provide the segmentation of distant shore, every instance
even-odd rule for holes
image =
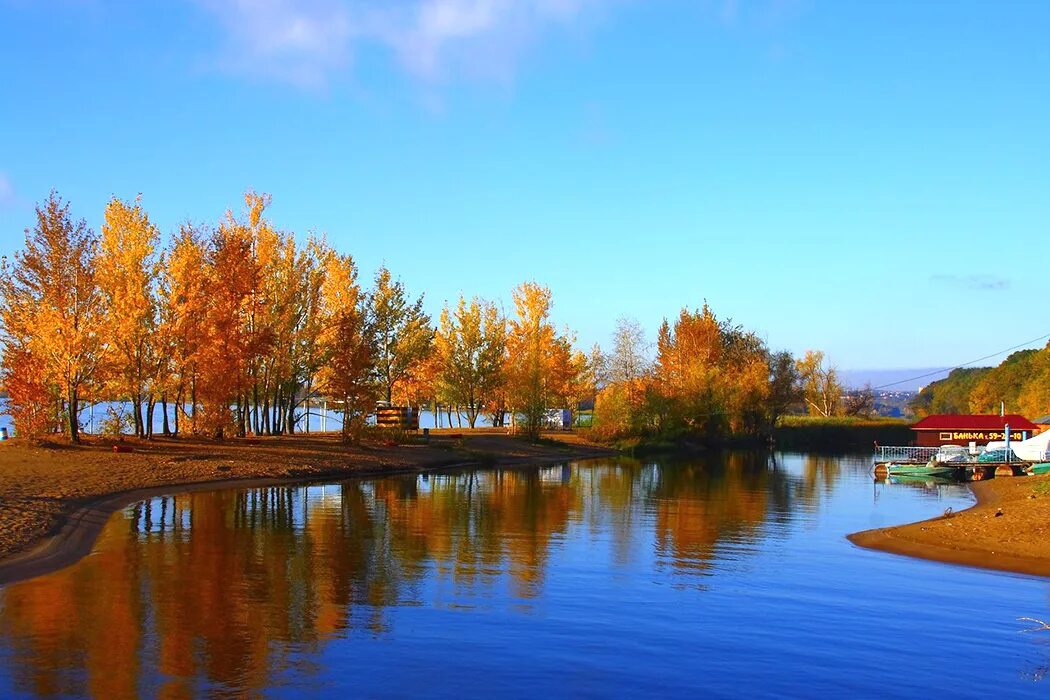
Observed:
[[[41,447],[18,440],[0,441],[0,584],[30,578],[67,566],[88,553],[110,514],[131,503],[164,494],[226,487],[249,487],[482,466],[504,466],[551,463],[567,460],[614,455],[615,451],[589,442],[572,433],[545,433],[537,444],[507,435],[505,429],[433,431],[429,444],[384,445],[370,444],[348,448],[334,434],[238,439],[221,442],[187,439],[128,440],[122,443],[132,451],[114,454],[112,440],[95,439],[81,446],[58,445]]]
[[[974,506],[963,511],[905,525],[863,531],[849,535],[848,539],[858,546],[902,555],[948,563],[1039,576],[1050,577],[1050,476],[999,478],[972,484],[977,501]]]

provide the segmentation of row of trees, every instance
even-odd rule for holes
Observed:
[[[552,301],[549,289],[529,281],[514,289],[512,313],[477,297],[444,307],[435,325],[424,309],[422,296],[413,298],[387,268],[379,269],[369,287],[362,286],[354,258],[335,251],[323,237],[309,236],[304,243],[274,227],[266,215],[270,196],[247,192],[242,215],[227,212],[215,228],[184,224],[164,246],[161,233],[138,201],[110,200],[97,237],[55,192],[37,209],[35,227],[26,231],[25,247],[0,269],[0,378],[9,395],[9,410],[21,435],[39,436],[65,428],[73,442],[80,440],[78,416],[84,401],[130,404],[130,430],[144,438],[152,437],[155,410],[159,407],[164,434],[194,433],[211,436],[295,433],[308,397],[324,397],[342,407],[344,438],[357,440],[377,400],[417,407],[436,402],[465,411],[471,428],[484,413],[497,427],[511,414],[525,434],[538,434],[548,407],[576,407],[581,400],[595,398],[595,427],[610,436],[631,433],[685,434],[714,439],[729,433],[747,436],[767,435],[781,413],[802,408],[825,417],[843,411],[843,390],[820,352],[811,351],[798,361],[786,352],[772,352],[756,334],[717,316],[707,305],[696,311],[685,310],[659,329],[654,360],[638,323],[621,319],[609,354],[596,345],[588,356],[574,349],[572,334],[558,331],[551,321]]]
[[[934,382],[923,388],[911,403],[911,409],[919,416],[944,413],[998,413],[1002,406],[1008,411],[1034,417],[1046,414],[1050,405],[1050,346],[1037,350],[1023,350],[1010,354],[998,367],[961,368],[953,370],[947,378]]]
[[[712,441],[729,434],[745,437],[769,436],[779,417],[789,411],[825,416],[839,415],[850,408],[836,374],[819,351],[809,351],[797,361],[788,351],[771,351],[760,337],[727,319],[719,319],[706,303],[699,311],[682,310],[673,322],[665,320],[658,330],[655,359],[650,360],[644,330],[633,320],[621,319],[615,332],[612,352],[605,357],[597,349],[592,358],[598,389],[595,405],[595,428],[609,437],[633,435],[689,436]]]
[[[467,408],[471,427],[484,410],[498,423],[509,410],[527,433],[538,433],[546,406],[571,404],[586,395],[589,380],[587,358],[572,349],[572,338],[551,325],[551,292],[531,282],[514,289],[514,315],[509,319],[491,302],[464,299],[442,312],[436,329],[423,309],[423,297],[411,298],[402,283],[381,267],[369,289],[362,287],[353,257],[335,252],[322,237],[311,236],[303,243],[276,229],[266,217],[269,196],[247,192],[241,218],[229,211],[214,229],[184,224],[166,246],[140,201],[109,201],[100,237],[71,215],[69,206],[55,192],[37,209],[35,226],[26,232],[25,247],[0,269],[0,373],[18,433],[31,437],[58,431],[63,424],[73,442],[80,441],[78,415],[84,401],[129,402],[133,431],[141,437],[152,437],[154,410],[160,406],[165,435],[183,431],[214,436],[293,433],[302,415],[301,405],[310,395],[324,396],[342,406],[344,437],[356,440],[377,399],[415,406],[435,400]]]

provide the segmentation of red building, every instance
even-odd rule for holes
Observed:
[[[942,414],[928,416],[914,424],[911,429],[916,433],[915,445],[933,447],[947,444],[966,445],[972,442],[982,445],[989,442],[1005,440],[1005,427],[1009,425],[1011,441],[1020,441],[1028,438],[1039,432],[1039,427],[1024,417],[1016,414],[1000,415],[970,415]]]

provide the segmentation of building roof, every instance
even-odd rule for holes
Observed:
[[[1002,416],[997,414],[980,415],[941,414],[928,416],[911,426],[913,430],[948,430],[971,431],[1003,430],[1007,424],[1013,430],[1035,430],[1039,427],[1019,414],[1009,414]]]
[[[1050,424],[1050,415],[1046,415],[1038,418],[1032,421],[1038,425],[1045,425]]]

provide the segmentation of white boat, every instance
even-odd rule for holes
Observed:
[[[967,462],[971,460],[967,447],[956,445],[942,445],[933,458],[934,462],[944,463]]]
[[[1024,441],[1011,441],[1008,446],[1019,461],[1036,462],[1045,462],[1050,461],[1050,429]],[[1007,446],[1007,441],[994,441],[987,444],[984,452],[991,452],[997,450],[1005,450]]]

